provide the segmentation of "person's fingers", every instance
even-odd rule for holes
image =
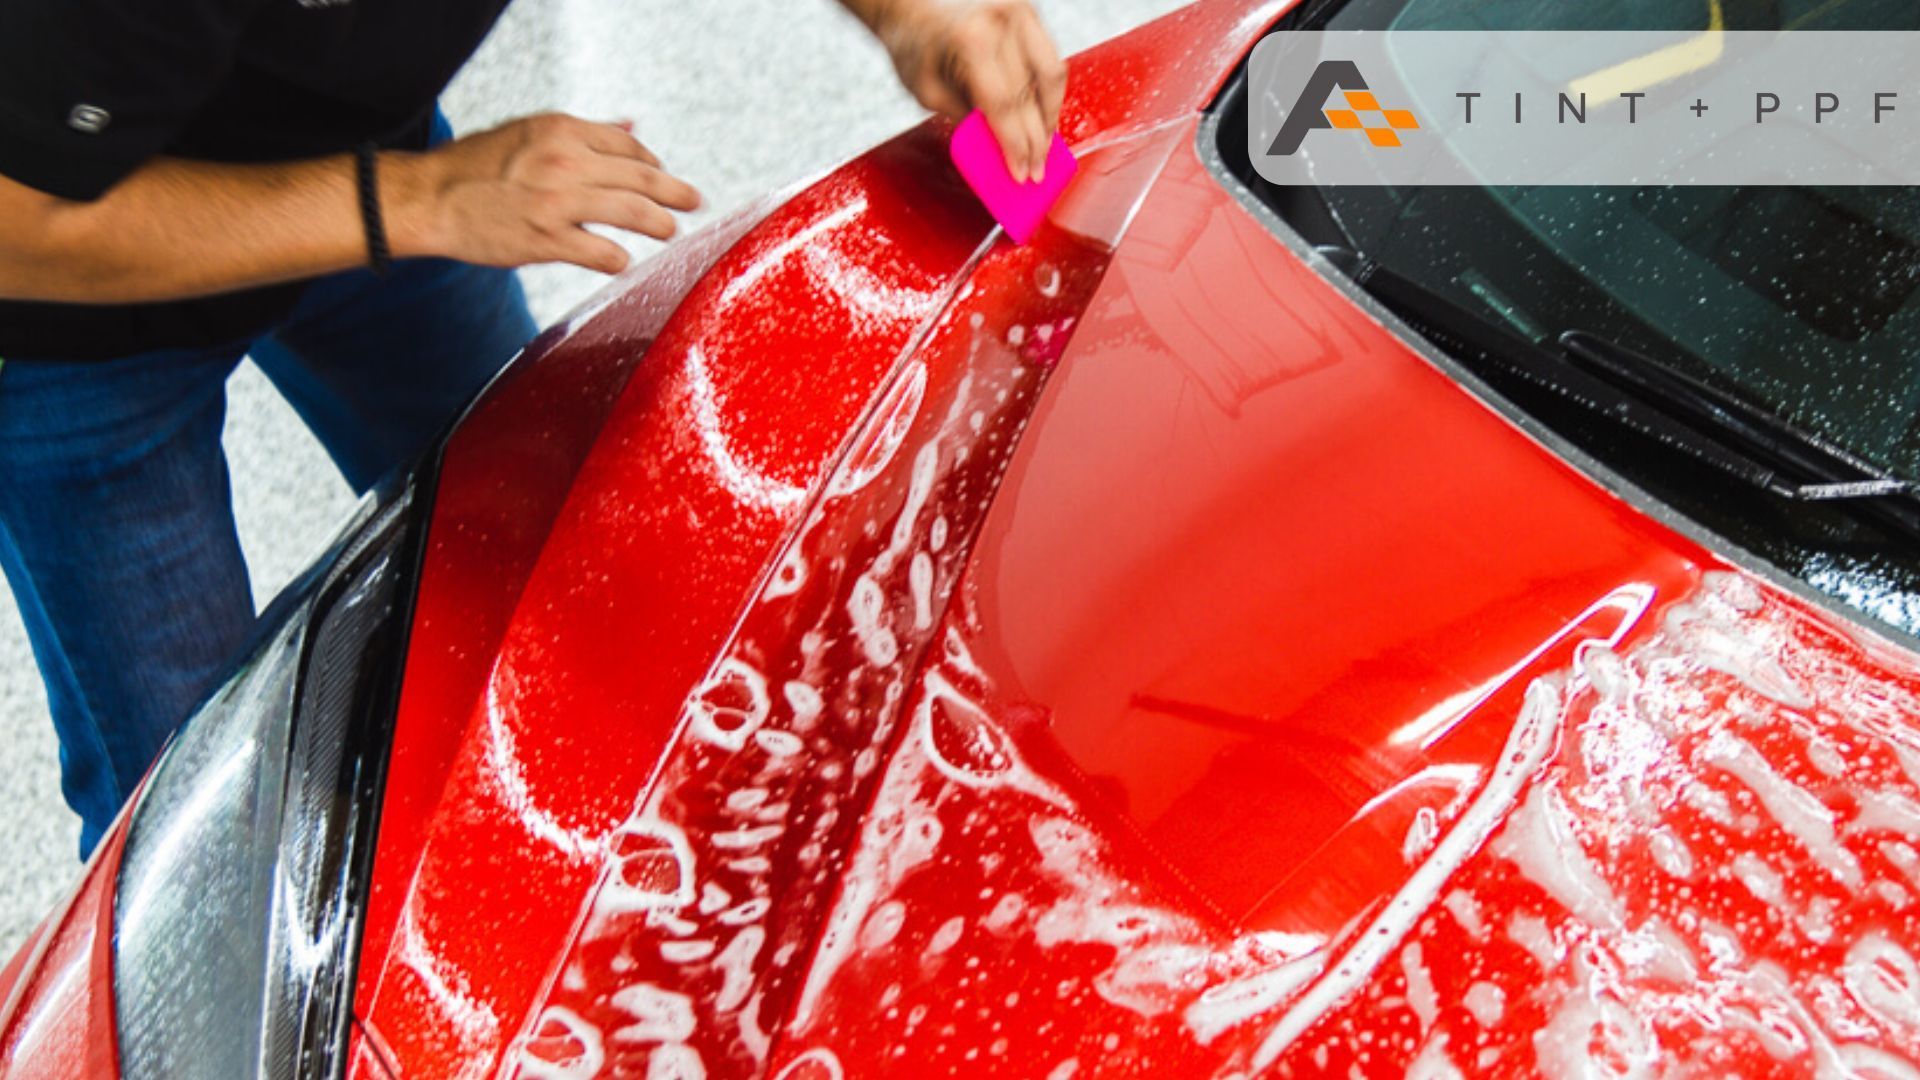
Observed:
[[[677,221],[671,213],[651,199],[636,193],[606,188],[588,188],[582,190],[572,204],[571,219],[580,224],[602,224],[662,240],[670,239],[677,232]]]
[[[1030,178],[1030,133],[1024,113],[1028,105],[1024,86],[1018,83],[994,50],[977,60],[966,62],[962,70],[965,91],[975,107],[981,110],[1001,147],[1009,169],[1015,180],[1025,181]]]
[[[568,263],[606,274],[618,274],[629,264],[629,255],[619,244],[590,232],[584,228],[570,228],[560,234],[551,253],[552,260]]]
[[[956,83],[943,73],[932,73],[920,80],[912,89],[916,100],[927,109],[957,121],[965,118],[970,108],[966,98],[954,89]]]
[[[698,209],[703,201],[700,193],[688,183],[655,167],[636,160],[605,155],[595,155],[595,159],[586,169],[582,179],[594,186],[638,193],[669,209],[689,211]]]
[[[653,152],[632,135],[629,122],[627,128],[617,124],[591,124],[585,133],[587,146],[599,153],[636,160],[657,168],[661,167],[661,161]]]
[[[1017,88],[1015,112],[1023,153],[1026,178],[1036,182],[1044,178],[1044,164],[1050,134],[1045,127],[1030,66],[1023,41],[1004,24],[997,41],[996,60],[1006,82]]]
[[[655,168],[650,170],[647,184],[638,190],[655,202],[670,209],[689,212],[700,209],[703,204],[703,198],[699,191],[690,184],[662,170]]]
[[[1017,26],[1032,71],[1049,145],[1052,136],[1058,129],[1066,85],[1066,67],[1060,58],[1053,41],[1034,9],[1026,8],[1021,16],[1016,16]]]

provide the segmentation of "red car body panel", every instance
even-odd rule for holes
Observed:
[[[539,341],[461,425],[441,467],[380,828],[356,997],[354,1076],[1343,1075],[1911,1075],[1920,1054],[1920,659],[1741,570],[1584,474],[1370,314],[1276,237],[1198,158],[1195,113],[1284,3],[1200,4],[1075,59],[1065,128],[1086,166],[1049,227],[1022,249],[994,239],[927,126],[885,145],[785,202],[754,207],[636,273],[613,302]],[[93,1026],[44,1039],[57,1076],[112,1062],[106,964],[111,876],[96,866],[41,962],[14,964],[25,1007],[0,1019],[4,1039],[64,1006]]]
[[[672,307],[685,280],[641,283],[628,301],[601,312],[517,376],[559,387],[573,363],[603,374],[584,398],[619,392],[589,451],[580,433],[596,425],[587,405],[563,419],[521,402],[511,382],[496,391],[447,450],[398,726],[357,998],[366,1031],[404,1075],[485,1073],[531,1017],[599,875],[600,847],[630,812],[672,737],[687,693],[706,677],[760,577],[877,391],[963,281],[993,225],[952,173],[939,131],[929,126],[885,145],[816,184],[758,222]],[[1078,57],[1063,131],[1082,149],[1125,143],[1144,129],[1192,117],[1280,5],[1200,5]],[[1082,176],[1084,214],[1114,233],[1151,176],[1109,154],[1122,174],[1103,184]],[[646,360],[622,388],[618,369],[651,341]],[[535,462],[479,447],[541,446]],[[499,582],[492,597],[474,598],[474,581]]]
[[[114,889],[126,836],[124,812],[89,862],[75,891],[36,929],[0,976],[0,1074],[11,1080],[64,1080],[75,1077],[117,1077],[118,1055],[112,991],[112,957]]]
[[[1165,1075],[1483,1073],[1593,1075],[1674,1067],[1718,1076],[1897,1071],[1916,1054],[1912,847],[1920,832],[1914,658],[1849,635],[1580,475],[1353,306],[1205,173],[1184,125],[1128,147],[1135,162],[1169,157],[1109,262],[1053,233],[1027,249],[995,248],[883,392],[684,709],[666,761],[624,823],[518,1055],[519,1075]],[[1058,364],[1030,343],[1070,337]]]

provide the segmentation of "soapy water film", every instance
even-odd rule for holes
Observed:
[[[1027,248],[1003,250],[965,286],[882,393],[772,572],[711,677],[687,701],[682,729],[643,807],[611,838],[609,866],[547,1010],[521,1044],[517,1064],[521,1076],[662,1075],[751,1075],[765,1071],[774,1022],[809,991],[800,982],[842,872],[837,856],[855,846],[863,810],[889,752],[902,734],[910,677],[932,640],[967,551],[1044,382],[1105,266],[1104,252],[1055,231]]]
[[[960,578],[971,541],[1042,385],[1099,276],[1099,258],[1047,258],[1047,240],[997,258],[959,297],[888,386],[683,719],[684,727],[645,803],[613,836],[608,869],[549,999],[511,1063],[522,1077],[843,1076],[843,1062],[889,1064],[899,1074],[1176,1075],[1920,1076],[1920,924],[1920,708],[1912,663],[1842,638],[1793,603],[1718,571],[1680,601],[1629,587],[1599,603],[1618,609],[1620,627],[1531,672],[1523,706],[1470,722],[1504,724],[1507,744],[1445,807],[1418,815],[1398,849],[1357,854],[1406,862],[1401,884],[1340,926],[1231,927],[1156,887],[1047,741],[1044,719],[1001,701],[967,646],[976,617]],[[1022,1002],[1039,998],[1074,1022],[1022,1023]]]
[[[1346,925],[1315,932],[1240,931],[1163,898],[1129,869],[1126,838],[1028,764],[1047,755],[1044,734],[997,705],[964,651],[964,611],[914,694],[915,731],[892,762],[812,976],[847,993],[796,1011],[790,1038],[852,1061],[892,1060],[932,1074],[1195,1076],[1913,1076],[1920,1043],[1915,897],[1920,891],[1920,701],[1910,660],[1875,656],[1742,577],[1713,572],[1694,595],[1661,610],[1658,627],[1637,628],[1651,596],[1630,586],[1612,597],[1644,642],[1622,651],[1597,636],[1577,646],[1570,666],[1533,677],[1501,755],[1439,820],[1417,818],[1403,851],[1352,853],[1408,861],[1403,884]],[[1044,995],[1075,1021],[1066,1031],[1021,1024],[1019,1002]],[[944,1039],[957,1015],[975,1032],[994,1016],[998,1035],[979,1041]]]
[[[804,635],[797,678],[776,689],[751,666],[725,666],[692,717],[711,729],[645,811],[627,827],[619,882],[604,889],[556,1000],[523,1055],[522,1075],[721,1075],[840,1076],[840,1061],[892,1061],[928,1073],[1004,1071],[1012,1075],[1650,1075],[1911,1076],[1920,1045],[1920,975],[1913,957],[1920,878],[1920,701],[1911,664],[1846,641],[1796,606],[1733,574],[1714,573],[1626,649],[1589,638],[1566,668],[1534,677],[1505,748],[1468,799],[1409,831],[1405,885],[1349,925],[1322,934],[1225,930],[1153,893],[1085,810],[1039,767],[1045,733],[999,705],[966,647],[970,607],[960,595],[937,628],[916,621],[918,601],[899,607],[893,666],[864,666],[825,695],[807,692],[826,637]],[[951,487],[910,484],[901,506],[930,557],[952,549],[954,523],[934,552]],[[1075,1006],[1071,1031],[1019,1023],[1021,994],[1046,993]],[[876,530],[877,553],[831,574],[855,582],[847,604],[873,569],[899,563],[894,530]],[[982,1043],[942,1039],[956,1014],[998,1017],[997,1036]],[[847,782],[878,773],[879,789],[861,826]],[[912,687],[900,683],[904,652],[932,647]],[[1624,589],[1622,639],[1651,599]],[[826,865],[849,827],[861,830],[849,864]],[[887,654],[884,638],[849,632],[846,647]],[[603,997],[565,995],[593,984],[619,986]]]

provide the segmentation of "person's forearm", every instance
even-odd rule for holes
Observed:
[[[272,165],[229,165],[161,158],[139,169],[97,202],[81,203],[42,196],[32,227],[11,230],[0,242],[0,295],[11,299],[100,303],[155,301],[207,295],[315,276],[366,264],[368,252],[350,155]],[[382,179],[394,255],[418,254],[409,201],[396,190],[406,185],[413,155],[383,155]]]
[[[351,155],[274,165],[230,165],[162,158],[145,165],[94,203],[61,200],[0,178],[0,299],[107,304],[183,299],[314,277],[367,264],[370,256]],[[600,224],[665,240],[677,229],[672,212],[698,208],[699,193],[661,168],[658,158],[620,124],[599,124],[558,114],[526,118],[419,153],[387,152],[379,155],[378,192],[392,257],[440,256],[480,265],[512,267],[557,260],[613,274],[628,265],[620,245],[587,229]]]

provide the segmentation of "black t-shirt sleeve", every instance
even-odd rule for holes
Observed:
[[[228,75],[242,32],[263,0],[0,0],[0,175],[50,194],[74,200],[94,200],[167,146]]]

